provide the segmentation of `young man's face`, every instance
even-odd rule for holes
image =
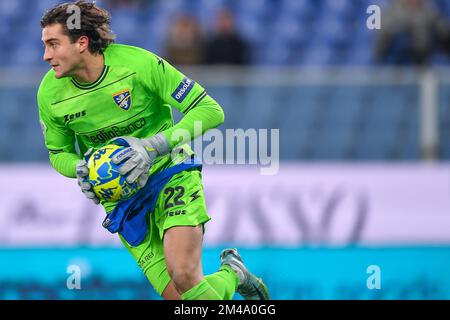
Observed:
[[[81,53],[82,53],[79,42],[72,43],[69,37],[63,33],[63,28],[61,24],[53,24],[45,27],[42,31],[42,40],[45,46],[45,51],[43,59],[51,65],[55,73],[55,77],[59,79],[60,78],[68,76],[72,76],[79,66],[81,61]]]

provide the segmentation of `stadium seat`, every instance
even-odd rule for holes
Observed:
[[[305,48],[301,60],[301,64],[308,66],[328,66],[336,64],[342,59],[339,55],[329,44],[319,43],[314,43],[309,46]]]
[[[279,4],[280,12],[293,15],[298,18],[304,20],[310,19],[314,16],[317,11],[316,5],[318,1],[302,0],[284,0]]]
[[[235,4],[235,8],[237,12],[262,19],[270,18],[273,12],[272,11],[271,0],[253,0],[251,1],[237,1]]]
[[[204,31],[210,31],[214,24],[214,16],[220,8],[226,7],[232,10],[236,15],[237,31],[253,46],[259,48],[268,42],[269,35],[277,35],[277,40],[270,40],[281,44],[282,48],[277,51],[282,54],[299,46],[305,54],[301,62],[298,54],[289,54],[291,58],[276,58],[276,54],[256,55],[251,64],[278,64],[285,61],[304,64],[327,65],[333,64],[358,65],[368,65],[374,62],[370,54],[369,45],[373,46],[374,32],[364,27],[367,16],[365,9],[370,5],[385,7],[389,0],[362,0],[357,2],[350,0],[285,0],[279,1],[265,0],[247,1],[225,0],[176,0],[170,1],[156,0],[141,9],[122,7],[118,9],[111,9],[108,1],[103,0],[98,2],[112,11],[112,22],[119,41],[141,46],[159,52],[163,46],[168,24],[173,15],[182,12],[196,14]],[[10,33],[9,27],[20,26],[30,20],[29,12],[33,12],[32,17],[36,26],[43,11],[60,2],[57,0],[46,0],[31,2],[24,0],[0,2],[0,39],[4,44]],[[18,63],[27,65],[41,58],[24,57],[23,59],[3,60],[1,64]],[[433,65],[448,65],[450,61],[445,55],[435,55],[432,60]],[[436,6],[450,17],[450,6],[445,0],[435,0]],[[26,30],[37,30],[27,26]],[[268,48],[274,48],[271,43]]]
[[[370,47],[362,47],[356,46],[354,47],[350,47],[347,51],[345,56],[345,60],[343,61],[343,65],[352,66],[368,66],[373,64],[374,60],[374,53],[372,48]]]
[[[252,45],[260,45],[265,43],[269,39],[267,32],[269,26],[263,23],[263,22],[260,18],[252,16],[245,14],[238,14],[235,18],[236,28],[239,32],[239,34],[243,37],[245,41]]]
[[[291,50],[288,42],[279,40],[280,39],[275,39],[270,41],[263,46],[258,49],[256,53],[257,55],[256,59],[257,64],[266,65],[288,65],[291,61]]]
[[[360,8],[359,3],[353,0],[324,0],[322,8],[322,14],[332,16],[343,21],[346,21],[353,18]]]
[[[46,65],[42,59],[43,53],[42,47],[38,47],[36,44],[28,42],[23,42],[16,46],[12,52],[9,58],[9,62],[13,65],[18,65],[24,67],[34,67],[41,66],[41,67]]]
[[[277,17],[272,26],[272,31],[271,33],[276,35],[280,42],[286,42],[292,46],[300,45],[308,41],[309,35],[309,28],[306,23],[302,23],[301,19],[297,18],[291,14],[282,14]]]
[[[347,35],[351,32],[348,25],[342,20],[333,17],[327,16],[323,16],[315,22],[315,41],[328,45],[334,48],[343,46],[348,45],[352,38]]]

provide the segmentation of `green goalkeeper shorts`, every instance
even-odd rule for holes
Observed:
[[[119,234],[121,241],[137,262],[139,266],[157,292],[161,295],[171,280],[167,270],[163,248],[163,242],[164,232],[172,227],[179,226],[192,226],[203,225],[212,218],[207,215],[202,182],[201,172],[197,169],[192,169],[178,173],[173,176],[161,191],[158,197],[154,211],[147,214],[147,226],[148,232],[143,242],[134,248]]]

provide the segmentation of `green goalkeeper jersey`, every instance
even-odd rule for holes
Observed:
[[[121,136],[132,136],[145,139],[163,131],[173,148],[176,143],[170,139],[174,127],[171,106],[186,114],[201,105],[210,106],[222,112],[220,106],[207,94],[202,86],[185,76],[164,60],[156,55],[143,49],[125,45],[111,44],[104,51],[105,66],[101,75],[94,83],[80,83],[69,77],[58,79],[54,78],[54,71],[50,70],[43,79],[38,92],[39,115],[47,149],[49,150],[50,160],[54,168],[63,175],[74,178],[76,163],[89,147],[98,148],[114,138]],[[157,159],[151,168],[150,175],[173,165],[170,154]],[[202,122],[204,130],[218,125],[223,121],[223,116],[212,123]],[[186,144],[183,148],[192,154],[192,151]],[[211,116],[207,114],[207,122],[211,120]],[[187,127],[192,133],[192,125]],[[195,121],[202,118],[195,117]]]

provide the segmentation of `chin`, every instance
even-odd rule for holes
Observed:
[[[63,78],[68,76],[67,75],[63,73],[60,72],[56,72],[55,70],[54,77],[57,79]]]

